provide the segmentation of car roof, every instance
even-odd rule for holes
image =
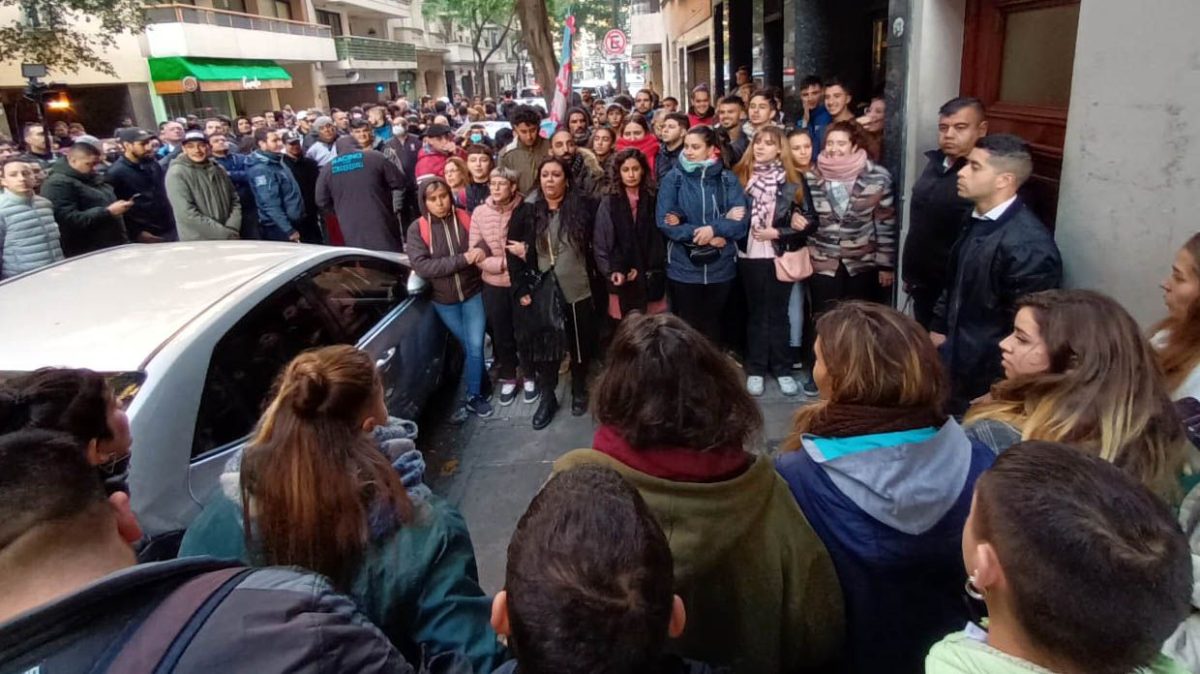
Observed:
[[[328,255],[328,247],[273,242],[231,241],[126,245],[75,258],[0,283],[0,371],[26,371],[47,366],[83,367],[107,372],[140,370],[171,337],[217,302],[275,268],[296,266]]]

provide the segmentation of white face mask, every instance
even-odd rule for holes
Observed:
[[[392,126],[393,135],[403,137],[406,133],[407,130],[405,125],[400,124]]]

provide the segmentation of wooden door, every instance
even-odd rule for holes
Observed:
[[[990,133],[1014,133],[1029,142],[1033,152],[1034,174],[1021,193],[1046,224],[1053,228],[1056,215],[1080,5],[1080,0],[967,0],[961,87],[962,95],[979,97],[987,107]]]

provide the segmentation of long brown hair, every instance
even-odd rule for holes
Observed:
[[[784,132],[781,128],[772,125],[768,125],[757,131],[751,143],[739,161],[732,169],[743,187],[747,186],[753,174],[755,162],[753,154],[753,144],[759,142],[760,138],[769,136],[774,140],[780,152],[780,161],[784,169],[787,182],[797,185],[798,188],[795,195],[795,203],[803,205],[806,185],[802,172],[794,164]]]
[[[940,359],[926,332],[912,318],[881,304],[859,301],[847,301],[821,316],[816,325],[822,361],[828,375],[829,387],[819,402],[801,407],[794,416],[792,432],[781,447],[781,451],[795,451],[801,447],[802,437],[834,404],[911,409],[928,417],[940,418],[947,390]]]
[[[593,387],[594,416],[600,423],[613,427],[635,448],[662,446],[684,447],[701,451],[734,445],[745,446],[761,429],[763,421],[759,408],[747,392],[740,374],[725,355],[696,330],[671,313],[648,316],[635,313],[625,319],[618,328],[610,347],[606,366]]]
[[[412,507],[398,476],[361,424],[381,385],[370,355],[351,346],[339,345],[304,352],[295,358],[277,379],[274,397],[264,413],[242,460],[241,482],[246,538],[250,544],[252,525],[266,565],[297,565],[327,576],[345,590],[369,540],[371,514],[393,515],[396,524],[410,520]]]
[[[1200,362],[1200,296],[1187,309],[1186,315],[1181,319],[1168,316],[1154,328],[1156,332],[1165,330],[1167,337],[1165,342],[1156,354],[1164,375],[1168,391],[1174,391],[1181,385],[1188,375]],[[1190,272],[1200,279],[1200,232],[1191,236],[1182,248],[1191,256],[1192,262]]]
[[[1130,472],[1135,478],[1168,501],[1174,500],[1187,448],[1181,424],[1169,398],[1151,347],[1139,330],[1137,323],[1119,303],[1103,294],[1086,290],[1051,290],[1032,294],[1020,300],[1017,307],[1031,310],[1047,349],[1049,368],[1045,372],[1002,380],[991,387],[991,401],[974,406],[965,416],[968,422],[990,418],[1019,428],[1023,439],[1060,442],[1079,446]]]

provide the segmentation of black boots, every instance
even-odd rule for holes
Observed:
[[[586,392],[584,393],[577,393],[572,396],[571,414],[576,417],[582,416],[587,413],[588,405],[588,397]]]
[[[545,428],[549,425],[558,409],[558,403],[556,395],[553,391],[543,391],[540,403],[532,419],[532,427],[536,430],[541,430]]]

